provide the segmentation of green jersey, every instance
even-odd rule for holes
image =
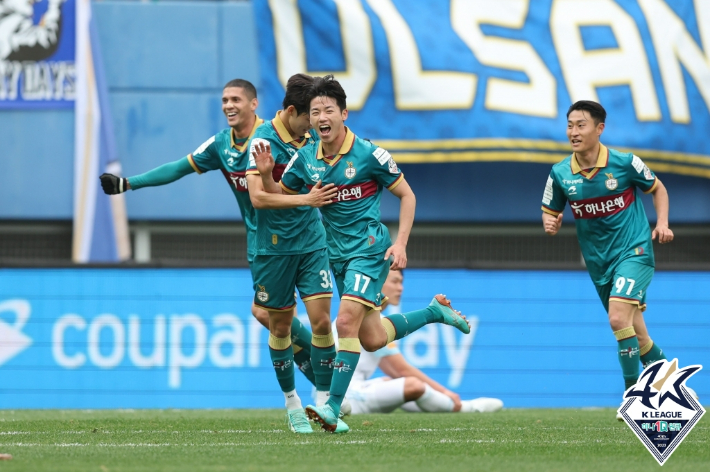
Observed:
[[[314,208],[304,206],[290,209],[272,209],[256,210],[256,254],[263,255],[288,255],[309,253],[326,247],[325,232],[318,211]],[[259,127],[254,134],[249,145],[250,150],[249,163],[247,175],[259,175],[252,152],[255,145],[259,143],[269,144],[275,165],[272,175],[275,181],[279,182],[286,167],[298,150],[312,140],[309,135],[300,139],[293,139],[277,114],[275,118]],[[306,193],[308,189],[304,188],[302,192]]]
[[[249,262],[253,259],[255,244],[255,232],[256,228],[255,211],[252,205],[247,188],[246,177],[246,172],[248,164],[248,140],[236,140],[232,128],[228,128],[221,131],[203,143],[191,154],[187,156],[191,166],[199,174],[212,170],[221,170],[236,198],[247,230],[247,253]],[[264,121],[257,116],[250,137]]]
[[[542,201],[542,211],[557,217],[563,210],[568,200],[575,219],[578,238],[584,259],[593,282],[597,285],[609,283],[615,269],[620,262],[631,258],[635,261],[653,267],[654,259],[650,228],[642,203],[637,194],[637,188],[648,194],[656,189],[658,179],[639,157],[629,153],[623,153],[601,145],[595,168],[587,170],[581,169],[574,154],[554,165],[546,185]]]
[[[380,221],[380,200],[383,187],[392,190],[404,180],[403,175],[390,155],[386,150],[356,136],[347,128],[346,137],[337,156],[324,156],[321,142],[309,144],[299,151],[291,160],[284,173],[280,183],[285,192],[295,194],[322,181],[323,185],[334,183],[339,191],[333,203],[321,208],[326,234],[326,239],[331,263],[344,261],[358,256],[384,253],[391,244],[388,230]]]

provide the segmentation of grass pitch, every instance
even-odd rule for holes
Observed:
[[[317,432],[311,435],[295,435],[286,429],[283,412],[279,410],[94,410],[0,411],[0,453],[13,454],[13,461],[0,461],[0,471],[213,471],[359,471],[516,471],[645,471],[661,469],[627,426],[616,421],[612,409],[590,410],[511,410],[491,414],[419,414],[361,415],[346,418],[353,430],[344,436]],[[710,425],[705,417],[694,429],[663,467],[664,471],[710,471]]]

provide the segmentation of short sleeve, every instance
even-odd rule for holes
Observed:
[[[372,154],[376,160],[373,173],[376,180],[390,191],[394,190],[404,179],[403,174],[397,165],[390,153],[381,147],[373,146]]]
[[[567,199],[561,187],[557,183],[554,176],[554,171],[548,177],[542,200],[542,211],[554,216],[558,216],[564,209]]]
[[[300,153],[296,153],[289,162],[286,167],[279,183],[284,191],[290,194],[299,194],[305,185],[302,172],[302,167],[298,158]]]
[[[631,164],[631,168],[629,171],[630,179],[633,185],[640,189],[645,193],[650,193],[654,191],[658,184],[658,180],[654,173],[645,164],[638,156],[632,154]]]
[[[212,170],[222,169],[222,165],[214,136],[203,143],[192,153],[187,156],[190,164],[198,174],[200,174]]]

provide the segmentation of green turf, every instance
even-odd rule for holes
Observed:
[[[332,435],[320,432],[297,436],[286,429],[283,412],[275,410],[167,410],[23,411],[0,410],[0,452],[13,454],[13,461],[0,461],[0,471],[194,471],[327,471],[466,471],[645,471],[661,469],[626,425],[615,420],[613,410],[522,410],[512,409],[493,414],[417,414],[365,415],[347,418],[353,431],[345,435]],[[710,471],[710,426],[704,417],[663,467],[664,471]]]

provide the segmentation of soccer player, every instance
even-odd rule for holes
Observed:
[[[269,335],[269,350],[278,381],[286,399],[288,423],[291,430],[298,433],[309,433],[313,432],[295,388],[294,354],[291,344],[291,328],[294,318],[294,287],[297,287],[308,314],[312,330],[311,364],[315,379],[317,404],[322,405],[327,401],[335,356],[335,345],[330,323],[330,304],[332,296],[332,286],[324,231],[317,209],[300,205],[299,199],[265,192],[255,163],[252,156],[246,175],[250,198],[255,209],[256,233],[255,255],[251,267],[255,288],[254,305],[268,312]],[[256,130],[249,144],[251,151],[259,144],[268,145],[275,163],[272,177],[277,182],[294,154],[310,140],[308,132],[310,126],[308,93],[314,78],[304,74],[296,74],[288,79],[282,108],[271,121],[265,123]]]
[[[668,225],[669,200],[667,191],[663,184],[638,156],[608,148],[599,141],[605,127],[606,110],[597,102],[583,100],[570,105],[567,115],[567,136],[573,151],[571,155],[553,166],[545,188],[542,203],[542,219],[545,232],[550,235],[556,235],[562,223],[564,205],[569,201],[575,221],[578,239],[587,268],[608,316],[609,322],[618,346],[618,356],[626,389],[635,384],[639,375],[639,359],[644,366],[666,358],[661,348],[651,340],[644,321],[643,312],[646,308],[647,290],[653,275],[655,266],[652,240],[658,239],[661,244],[672,242],[674,236]],[[642,202],[637,196],[637,189],[652,195],[657,217],[655,229],[651,232]]]
[[[238,203],[247,232],[247,258],[251,266],[255,252],[255,237],[256,233],[255,212],[248,193],[246,175],[248,163],[248,139],[264,121],[255,114],[258,102],[256,89],[250,82],[242,79],[233,79],[224,86],[222,94],[222,110],[227,120],[228,127],[206,141],[192,153],[176,161],[162,165],[143,174],[127,178],[105,173],[100,176],[102,188],[106,194],[110,195],[122,193],[128,190],[136,190],[146,187],[166,185],[192,173],[200,174],[212,170],[220,170],[226,179]],[[298,346],[295,350],[295,360],[310,382],[315,383],[315,378],[312,372],[310,358],[311,334],[295,317],[291,331],[294,344]],[[297,204],[317,207],[332,200],[333,189],[315,187],[311,193],[293,197],[275,196],[285,204]],[[260,308],[252,304],[252,314],[259,320],[268,319],[268,314]]]
[[[373,352],[395,340],[400,339],[429,323],[436,322],[453,325],[466,334],[470,332],[470,326],[443,295],[437,295],[427,308],[406,314],[393,315],[381,319],[379,315],[384,299],[381,289],[390,268],[390,256],[393,269],[406,267],[406,246],[413,221],[416,202],[414,194],[390,154],[384,149],[356,136],[344,124],[348,114],[345,92],[331,74],[325,77],[316,77],[310,94],[310,120],[321,141],[303,147],[290,161],[279,183],[275,183],[272,176],[274,161],[266,146],[256,144],[255,159],[265,190],[270,193],[298,194],[305,188],[315,188],[319,182],[335,184],[339,191],[332,204],[321,207],[331,267],[341,300],[337,321],[339,343],[330,390],[330,397],[324,406],[307,406],[306,413],[329,432],[336,432],[340,407],[360,355],[361,347]],[[383,186],[400,199],[399,234],[393,245],[388,230],[380,221],[380,200]]]
[[[400,407],[409,412],[496,412],[504,406],[500,399],[483,397],[469,400],[461,400],[459,395],[447,389],[407,362],[394,342],[375,352],[362,352],[345,397],[350,402],[352,414],[381,413],[388,413]],[[390,270],[382,290],[388,297],[389,309],[399,305],[403,289],[404,274],[402,270]],[[388,377],[371,378],[378,366]]]

